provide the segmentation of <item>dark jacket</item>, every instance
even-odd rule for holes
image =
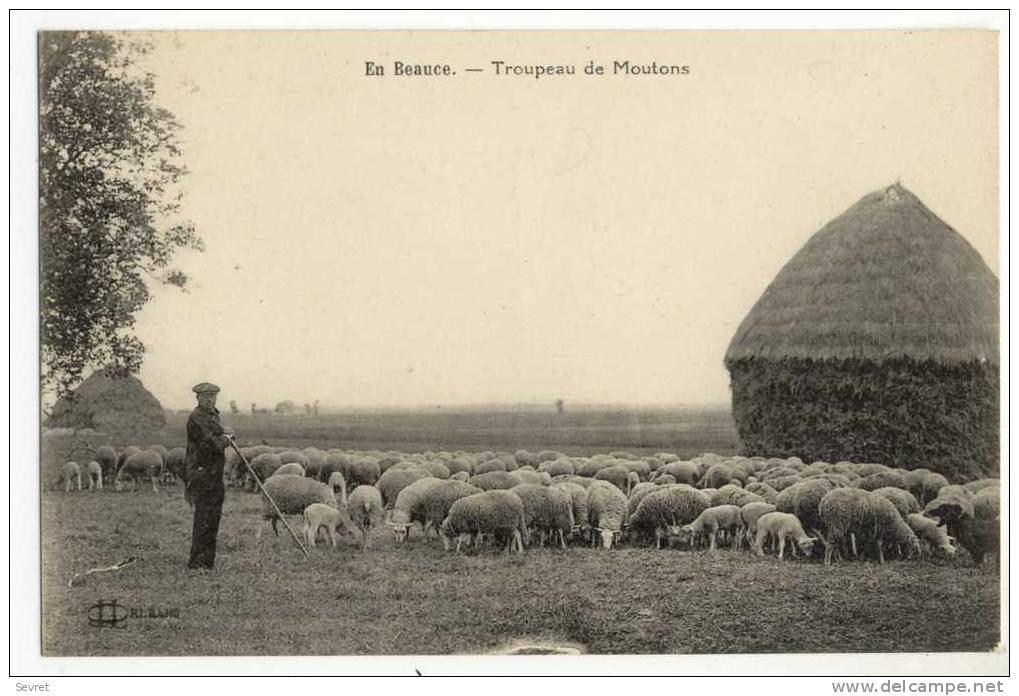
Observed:
[[[199,468],[212,475],[213,480],[221,480],[225,463],[224,451],[229,443],[219,419],[219,411],[213,407],[207,408],[200,405],[192,411],[186,426],[187,444],[185,463],[186,480],[190,482]]]

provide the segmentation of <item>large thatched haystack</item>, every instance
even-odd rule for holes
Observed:
[[[724,360],[731,376],[734,418],[747,454],[800,457],[807,461],[869,461],[910,468],[925,467],[958,477],[997,475],[999,438],[998,280],[975,250],[907,189],[897,184],[868,195],[816,233],[784,267],[736,331]]]
[[[75,390],[70,398],[58,400],[44,425],[53,428],[73,428],[77,430],[88,428],[107,434],[117,442],[130,442],[137,445],[136,439],[153,435],[166,426],[165,415],[159,402],[142,384],[140,380],[132,376],[112,376],[105,368],[96,371]]]

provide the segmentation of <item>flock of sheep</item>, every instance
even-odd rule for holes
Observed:
[[[364,548],[370,545],[372,530],[388,528],[398,542],[405,541],[416,523],[426,538],[433,529],[447,549],[493,542],[511,552],[538,545],[581,543],[608,549],[618,543],[735,549],[748,548],[763,556],[768,542],[781,559],[786,553],[824,556],[824,561],[871,556],[883,564],[886,557],[955,556],[957,545],[965,549],[976,565],[988,554],[999,554],[999,480],[987,478],[953,486],[943,475],[923,469],[904,470],[871,463],[803,463],[799,458],[727,457],[707,453],[686,462],[670,452],[639,458],[626,451],[572,458],[554,451],[406,453],[308,448],[301,450],[257,444],[240,450],[283,515],[303,515],[305,537],[312,547],[323,529],[334,548],[343,529],[358,536]],[[89,488],[100,488],[113,475],[117,491],[142,479],[157,489],[159,482],[183,478],[184,448],[129,447],[119,452],[107,445],[96,450],[87,468]],[[256,491],[252,475],[237,453],[227,449],[226,483]],[[65,463],[57,483],[81,489],[81,470],[75,462]],[[263,514],[277,534],[278,513],[263,495]]]

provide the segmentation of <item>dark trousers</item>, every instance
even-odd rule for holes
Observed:
[[[216,550],[216,541],[225,493],[221,477],[219,483],[207,480],[205,474],[199,474],[189,485],[188,493],[194,502],[194,514],[189,567],[194,568],[204,567],[211,569],[214,565]]]

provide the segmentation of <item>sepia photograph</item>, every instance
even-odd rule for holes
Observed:
[[[1008,344],[1001,286],[1008,273],[1002,242],[1000,31],[985,25],[796,30],[524,30],[162,27],[59,24],[34,31],[36,219],[18,232],[37,255],[37,363],[22,366],[38,397],[36,509],[38,533],[39,658],[175,657],[530,656],[551,673],[576,656],[817,656],[835,674],[860,674],[853,657],[913,654],[982,675],[1008,673],[1007,436],[1001,431]]]

